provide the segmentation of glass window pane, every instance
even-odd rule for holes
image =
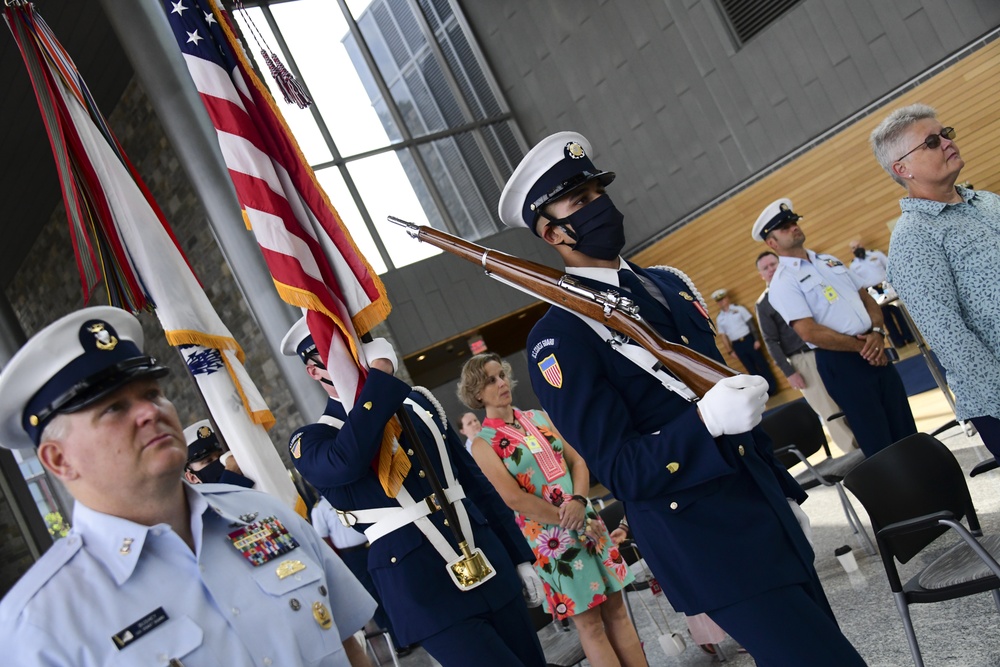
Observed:
[[[398,268],[440,253],[438,249],[410,238],[402,228],[387,222],[386,217],[391,215],[414,223],[438,227],[443,226],[434,206],[415,169],[405,169],[400,158],[406,155],[406,151],[385,153],[349,163],[348,168],[393,263]],[[428,219],[428,210],[437,219],[433,222]],[[415,192],[415,184],[419,192]]]
[[[273,5],[271,11],[314,97],[315,102],[341,155],[348,156],[385,145],[398,138],[398,131],[394,131],[390,117],[380,119],[372,100],[378,96],[377,87],[355,47],[353,61],[347,47],[348,42],[353,45],[346,22],[336,2],[328,0],[299,0]],[[387,130],[383,125],[383,120],[388,121]]]
[[[258,8],[247,8],[246,12],[253,23],[252,27],[243,12],[238,11],[233,14],[246,40],[245,45],[247,50],[253,57],[266,85],[274,98],[277,106],[296,139],[307,161],[311,164],[316,164],[331,161],[332,155],[317,126],[310,109],[301,109],[294,104],[286,103],[281,92],[270,73],[260,54],[262,42],[254,39],[254,35],[257,30],[266,42],[264,48],[268,47],[280,56],[286,67],[289,65],[287,55],[279,49],[278,43],[268,25],[262,11]],[[309,90],[314,96],[316,91]]]
[[[337,210],[360,252],[365,256],[374,271],[378,274],[386,273],[387,268],[356,204],[337,166],[315,171],[317,179],[327,194],[330,201]]]

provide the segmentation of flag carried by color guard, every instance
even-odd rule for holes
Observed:
[[[243,366],[244,352],[216,313],[178,246],[164,216],[102,116],[68,53],[29,3],[4,8],[4,15],[25,60],[54,154],[86,297],[103,276],[110,304],[135,311],[153,307],[170,344],[178,347],[196,380],[214,420],[245,475],[256,481],[256,487],[303,511],[304,506],[266,431],[275,419]]]
[[[216,128],[219,145],[234,184],[246,227],[254,232],[279,294],[286,302],[305,309],[308,326],[341,400],[349,411],[363,385],[368,365],[358,339],[387,317],[390,307],[383,285],[354,242],[300,150],[268,90],[253,72],[228,16],[213,0],[161,0],[179,47],[210,118]],[[404,451],[392,449],[392,440],[400,431],[395,419],[387,430],[376,466],[385,491],[394,496],[411,464]]]

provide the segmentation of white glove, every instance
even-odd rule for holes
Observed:
[[[759,423],[768,397],[768,382],[760,376],[740,374],[736,376],[722,379],[713,386],[697,404],[703,421],[710,434],[715,438],[725,434],[732,435],[748,432]]]
[[[527,606],[534,607],[541,605],[544,597],[544,591],[542,583],[532,564],[527,562],[522,562],[517,565],[517,571],[522,583],[522,592]]]
[[[791,510],[811,547],[815,548],[812,536],[811,524],[810,520],[804,511],[796,501],[792,499],[787,499]]]
[[[382,358],[387,360],[392,364],[393,372],[399,367],[396,354],[391,344],[384,338],[380,337],[366,343],[362,343],[362,350],[369,365],[376,359]]]

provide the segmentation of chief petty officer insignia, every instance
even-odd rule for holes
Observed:
[[[103,351],[109,351],[114,350],[118,342],[117,338],[107,330],[102,322],[97,322],[89,327],[90,333],[94,334],[95,342],[97,348]]]
[[[271,516],[260,521],[249,524],[229,533],[228,536],[235,548],[256,567],[264,564],[283,554],[288,553],[300,545],[275,516]]]
[[[563,378],[561,368],[554,354],[549,354],[542,361],[538,362],[538,366],[545,380],[553,387],[558,388],[562,388]]]

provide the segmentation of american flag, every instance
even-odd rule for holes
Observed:
[[[353,405],[365,379],[367,365],[358,338],[387,317],[390,307],[383,284],[355,244],[304,157],[265,86],[254,73],[225,13],[208,0],[161,0],[169,22],[201,98],[216,129],[219,144],[235,188],[247,227],[254,232],[280,296],[288,303],[306,309],[308,326],[340,397],[348,411]],[[387,436],[378,465],[383,484],[400,482],[410,462],[400,450],[392,456],[391,437]]]

